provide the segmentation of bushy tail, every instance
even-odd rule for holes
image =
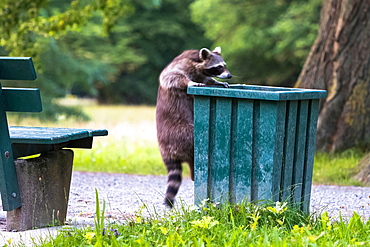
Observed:
[[[164,203],[169,207],[172,208],[174,204],[175,197],[177,194],[182,181],[182,165],[180,161],[175,161],[169,160],[171,161],[165,161],[165,163],[168,173],[167,187],[165,199]]]

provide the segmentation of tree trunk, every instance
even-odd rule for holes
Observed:
[[[370,186],[370,153],[369,153],[360,161],[358,166],[360,170],[360,172],[353,177],[353,178],[357,180],[363,184],[367,186]]]
[[[317,149],[324,151],[340,151],[358,145],[370,145],[370,0],[325,0],[321,13],[320,27],[318,36],[312,48],[295,86],[298,87],[324,89],[328,91],[328,98],[321,103],[317,136]]]

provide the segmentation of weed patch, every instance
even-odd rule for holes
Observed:
[[[188,207],[184,206],[180,209],[171,211],[164,215],[153,215],[149,217],[145,217],[139,213],[130,220],[119,223],[109,224],[103,228],[101,224],[103,214],[97,214],[97,225],[95,229],[91,228],[62,231],[53,239],[39,246],[326,246],[356,246],[369,244],[370,238],[370,223],[364,221],[356,212],[348,222],[341,219],[334,221],[325,212],[317,216],[305,214],[300,211],[289,207],[283,203],[268,203],[261,205],[246,203],[231,205],[221,205],[205,202],[198,207]]]

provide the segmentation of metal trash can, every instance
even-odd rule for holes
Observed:
[[[195,203],[199,204],[202,200],[209,198],[213,201],[220,202],[240,202],[244,200],[251,201],[267,200],[297,203],[302,210],[308,212],[309,208],[318,114],[320,98],[325,98],[327,94],[325,90],[313,90],[293,88],[241,85],[231,85],[230,88],[202,87],[188,87],[188,94],[194,95],[194,181]]]

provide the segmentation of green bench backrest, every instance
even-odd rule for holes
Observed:
[[[35,80],[37,77],[35,69],[33,65],[33,63],[32,58],[28,57],[0,57],[0,79],[3,80]]]
[[[2,97],[5,111],[16,112],[42,112],[42,106],[40,94],[39,89],[31,89],[11,88],[2,88]],[[1,83],[0,86],[1,89]]]
[[[33,89],[7,88],[2,89],[2,101],[5,106],[3,110],[7,111],[20,112],[41,112],[42,110],[41,98],[40,96],[39,89]],[[0,57],[0,80],[35,80],[37,77],[35,69],[33,63],[32,58],[28,57]],[[1,89],[1,83],[0,86]]]

